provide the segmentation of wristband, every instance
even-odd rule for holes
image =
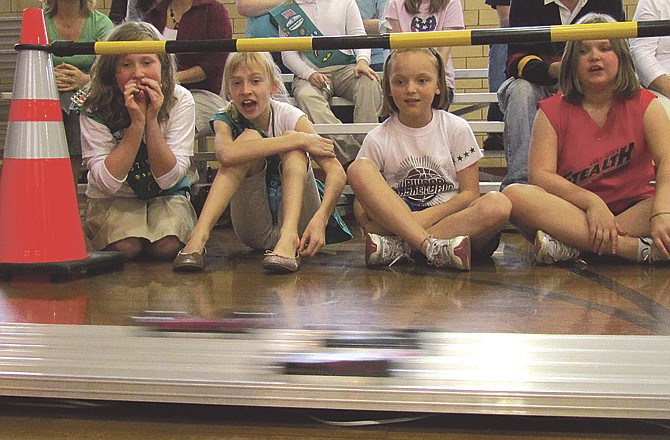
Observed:
[[[670,215],[670,211],[661,211],[654,214],[649,217],[649,221],[650,221],[655,217],[662,215]]]

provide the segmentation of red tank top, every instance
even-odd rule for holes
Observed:
[[[593,192],[603,199],[613,213],[619,213],[639,201],[653,196],[656,190],[650,183],[654,178],[654,170],[651,151],[649,150],[644,131],[643,119],[644,113],[655,95],[646,90],[642,90],[627,100],[614,100],[609,111],[606,122],[603,127],[598,126],[581,106],[572,104],[566,101],[562,94],[558,94],[540,102],[539,106],[543,111],[556,132],[558,144],[557,173],[579,186]]]

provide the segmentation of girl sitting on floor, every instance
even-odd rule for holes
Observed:
[[[326,241],[326,226],[346,181],[346,175],[335,157],[332,141],[317,135],[305,114],[297,108],[271,98],[283,88],[281,73],[268,53],[236,53],[228,59],[224,72],[224,85],[230,104],[227,109],[216,114],[212,121],[215,137],[216,154],[220,167],[194,230],[186,246],[174,260],[173,268],[177,271],[195,271],[204,269],[205,245],[216,222],[229,204],[233,229],[242,241],[253,249],[267,250],[262,267],[273,272],[296,272],[300,266],[301,257],[314,255]],[[326,175],[323,197],[321,201],[310,163],[310,157],[314,159]]]
[[[670,128],[667,116],[654,94],[640,88],[626,39],[568,41],[561,66],[559,82],[562,92],[541,102],[533,127],[529,158],[529,177],[531,185],[510,185],[503,191],[513,203],[511,221],[529,237],[534,237],[534,250],[537,262],[547,264],[577,259],[581,252],[591,252],[601,255],[615,255],[632,262],[650,263],[670,258],[670,198],[668,183],[670,176],[670,140],[667,134]],[[613,22],[612,17],[600,14],[587,14],[579,21],[583,24]]]
[[[426,256],[428,263],[437,267],[447,266],[469,271],[471,265],[471,246],[477,254],[490,256],[498,246],[500,232],[507,222],[511,206],[506,197],[495,191],[480,197],[478,162],[482,154],[468,123],[460,117],[440,110],[448,98],[443,57],[433,48],[395,49],[386,60],[384,72],[382,116],[392,116],[368,134],[356,159],[348,170],[349,181],[357,199],[354,209],[356,217],[366,233],[366,262],[368,266],[391,264],[402,258],[410,259],[412,251],[419,251]]]
[[[172,259],[183,246],[195,223],[196,215],[188,196],[190,185],[198,176],[191,164],[193,154],[195,105],[190,92],[175,83],[175,63],[172,55],[164,54],[126,54],[122,55],[101,55],[92,67],[90,93],[84,104],[81,123],[83,157],[89,172],[87,190],[88,204],[84,229],[94,248],[121,251],[130,259],[138,257],[142,253],[158,259]],[[149,23],[129,22],[114,28],[107,41],[161,40],[161,34]]]

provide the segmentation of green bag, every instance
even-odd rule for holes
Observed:
[[[326,228],[326,244],[332,244],[347,241],[353,238],[353,236],[348,227],[336,209],[334,210],[329,219]],[[320,198],[323,199],[324,185],[319,179],[315,179]]]

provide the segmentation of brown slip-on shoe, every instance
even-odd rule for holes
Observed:
[[[296,253],[296,257],[289,257],[276,254],[271,251],[266,251],[263,261],[263,268],[269,272],[278,273],[291,273],[295,272],[299,269],[301,261],[300,260],[300,255]]]
[[[203,270],[205,265],[204,257],[206,253],[206,248],[201,252],[197,252],[187,253],[180,251],[175,258],[173,262],[173,271],[178,272],[199,272]]]

